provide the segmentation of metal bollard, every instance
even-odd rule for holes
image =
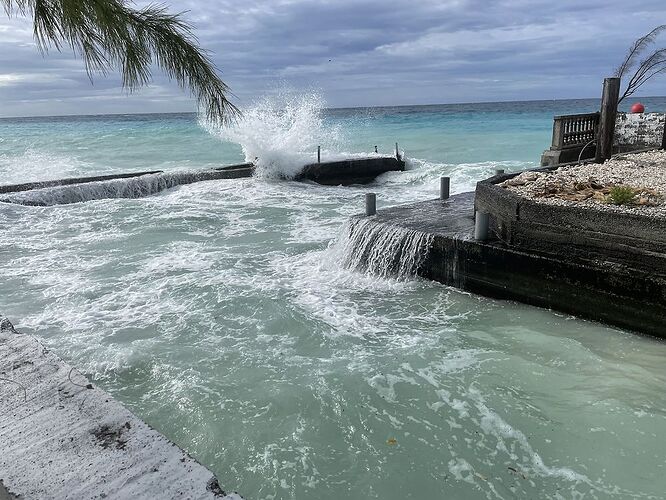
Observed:
[[[488,239],[489,227],[489,214],[484,212],[477,211],[475,215],[475,221],[474,236],[475,240],[480,241],[485,241]]]
[[[317,153],[317,163],[321,163],[321,146],[318,146]]]
[[[443,200],[448,199],[450,196],[450,177],[441,177],[440,180],[440,199]]]
[[[505,173],[505,170],[503,169],[496,169],[495,171],[495,175],[500,175]]]
[[[366,193],[365,198],[365,212],[366,216],[371,216],[376,214],[376,193]]]

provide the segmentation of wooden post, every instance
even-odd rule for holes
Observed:
[[[401,160],[399,152],[398,144],[396,141],[395,146],[395,150],[396,158],[399,162]]]
[[[663,132],[661,148],[662,149],[666,150],[666,115],[665,117],[664,128],[664,132]]]
[[[620,84],[620,78],[613,77],[604,79],[598,134],[597,138],[596,163],[602,163],[606,160],[611,158],[612,154],[614,132],[619,98]]]
[[[321,148],[322,147],[318,146],[317,155],[317,163],[321,163]]]

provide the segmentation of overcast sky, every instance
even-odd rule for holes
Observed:
[[[603,76],[610,76],[633,40],[666,20],[665,0],[431,0],[200,0],[166,0],[172,11],[189,11],[183,15],[194,24],[201,44],[209,50],[225,81],[231,86],[241,107],[255,98],[281,87],[320,91],[331,107],[598,97]],[[68,52],[40,55],[33,41],[30,21],[18,18],[8,19],[0,9],[0,116],[144,112],[195,111],[195,104],[189,96],[155,70],[153,84],[130,97],[120,88],[118,75],[96,76],[92,86],[81,63]],[[642,95],[664,95],[665,76],[644,89]]]

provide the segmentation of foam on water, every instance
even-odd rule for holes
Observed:
[[[351,131],[325,150],[362,154],[378,142],[389,153],[395,134],[408,155],[409,170],[385,174],[370,186],[342,188],[256,178],[191,184],[140,199],[34,207],[0,204],[1,311],[93,378],[141,416],[211,467],[225,484],[249,498],[335,499],[340,498],[660,498],[666,488],[662,473],[666,369],[664,343],[511,302],[493,301],[413,277],[428,242],[411,233],[383,233],[362,218],[355,229],[344,223],[362,210],[364,192],[377,191],[379,207],[437,197],[439,175],[451,175],[453,192],[465,191],[497,168],[516,169],[528,163],[531,153],[506,163],[490,161],[471,150],[463,163],[451,158],[448,149],[438,149],[452,134],[444,127],[426,141],[422,135],[437,127],[439,117],[417,111],[397,114],[389,111],[359,125],[354,111],[324,116],[322,134],[332,126]],[[145,130],[169,129],[169,143],[185,133],[211,148],[212,139],[184,119],[166,123],[155,117]],[[215,167],[215,157],[205,156],[191,168]],[[300,147],[314,158],[318,138]],[[173,160],[171,150],[154,158],[159,164]],[[546,147],[552,115],[543,116]],[[73,151],[89,142],[70,137]],[[139,161],[126,166],[138,171],[148,166]],[[126,147],[125,137],[119,132],[118,148]],[[417,258],[396,261],[399,252]],[[105,160],[90,167],[104,172]],[[134,121],[132,135],[145,128]],[[86,133],[98,128],[89,120]]]
[[[42,181],[74,176],[83,174],[92,166],[82,161],[74,155],[66,155],[40,150],[35,147],[31,147],[23,151],[0,152],[0,185]]]
[[[317,147],[321,146],[323,156],[329,160],[339,156],[338,149],[340,134],[339,128],[325,124],[322,114],[325,104],[321,95],[315,92],[300,94],[282,90],[273,95],[262,98],[243,111],[243,115],[236,124],[228,126],[216,127],[202,120],[202,126],[211,133],[224,140],[240,144],[246,161],[256,162],[256,175],[261,178],[294,178],[305,165],[316,161]]]
[[[215,175],[211,172],[197,171],[172,171],[163,173],[149,174],[127,178],[106,180],[41,188],[0,195],[0,202],[37,206],[48,206],[77,203],[94,200],[120,198],[140,198],[152,195],[177,186],[207,179]]]

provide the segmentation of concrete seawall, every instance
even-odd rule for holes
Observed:
[[[225,493],[212,473],[169,440],[135,416],[107,393],[92,384],[72,367],[47,349],[33,336],[16,332],[8,321],[0,316],[0,451],[0,498],[60,498],[64,499],[105,498],[183,498],[241,500],[237,493]]]
[[[0,185],[0,202],[11,203],[32,206],[46,206],[75,203],[101,199],[127,198],[131,199],[149,196],[177,186],[212,180],[246,178],[254,176],[255,166],[252,162],[212,169],[194,170],[148,171],[120,174],[72,178],[10,185]],[[393,157],[370,157],[319,163],[306,165],[294,181],[310,181],[325,185],[342,185],[363,184],[373,181],[377,176],[387,172],[404,170],[405,162]]]
[[[556,310],[630,330],[666,338],[664,319],[666,315],[666,278],[654,272],[649,264],[635,267],[621,262],[621,252],[617,261],[603,259],[569,247],[565,236],[561,246],[551,252],[536,248],[519,248],[500,240],[481,242],[474,240],[474,215],[475,192],[456,195],[445,201],[434,200],[385,209],[370,218],[375,225],[385,225],[389,229],[399,227],[431,235],[426,257],[416,271],[419,276],[475,293],[495,298],[515,300],[532,305]]]

